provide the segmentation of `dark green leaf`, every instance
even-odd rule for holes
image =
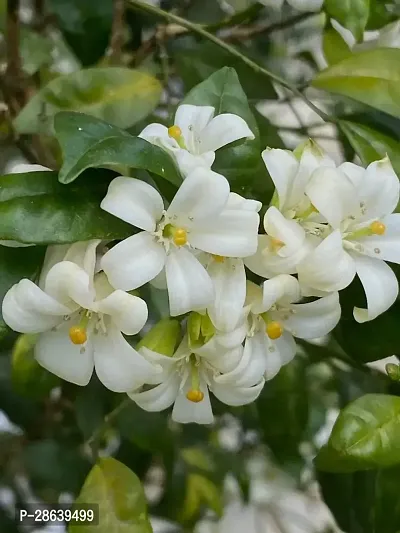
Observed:
[[[368,394],[357,399],[342,410],[333,428],[328,444],[319,453],[316,458],[317,469],[334,472],[346,472],[393,466],[400,463],[400,450],[398,446],[400,435],[400,397],[381,394]]]
[[[400,117],[400,94],[398,90],[400,79],[399,67],[400,61],[400,49],[388,48],[377,48],[354,54],[347,58],[323,71],[315,77],[312,83],[313,86],[333,93],[352,98],[396,117]]]
[[[53,125],[53,118],[56,113],[63,110],[80,111],[105,120],[119,127],[124,128],[131,126],[142,119],[152,111],[158,103],[161,95],[162,86],[155,78],[143,72],[120,67],[108,67],[83,70],[66,75],[60,76],[51,81],[34,96],[23,109],[14,121],[15,128],[20,133],[52,133]]]
[[[99,533],[151,533],[152,529],[148,519],[146,501],[140,481],[136,475],[123,464],[112,458],[101,458],[90,472],[81,491],[76,503],[99,504],[99,523],[95,530]],[[69,526],[69,533],[89,533],[94,528],[90,526],[79,526],[78,524]]]
[[[85,441],[89,439],[94,434],[96,430],[104,424],[104,419],[106,412],[104,388],[98,379],[97,376],[93,375],[90,382],[87,386],[79,388],[75,401],[75,409],[76,421]]]
[[[70,183],[86,169],[90,167],[97,167],[115,165],[122,165],[139,169],[145,169],[166,179],[176,185],[180,184],[182,179],[172,159],[166,152],[142,139],[133,136],[122,130],[93,117],[79,113],[67,112],[61,112],[55,118],[54,125],[59,143],[63,151],[64,162],[59,175],[60,183]]]
[[[43,244],[76,242],[95,238],[106,239],[113,239],[124,238],[132,234],[132,227],[102,210],[100,204],[106,193],[109,180],[108,172],[105,180],[101,172],[97,173],[93,172],[99,179],[87,180],[84,186],[78,188],[73,186],[69,187],[60,184],[57,179],[57,174],[53,172],[32,172],[26,173],[5,175],[0,177],[0,239],[15,240],[25,243]],[[21,265],[26,265],[28,254],[35,253],[35,249],[15,250],[15,254],[21,253]]]
[[[369,16],[370,0],[325,0],[324,7],[328,15],[336,20],[346,28],[352,32],[357,41],[362,40],[363,35]]]
[[[389,136],[366,126],[348,121],[340,121],[340,126],[359,157],[365,166],[372,162],[383,158],[388,155],[396,173],[400,176],[400,142]]]

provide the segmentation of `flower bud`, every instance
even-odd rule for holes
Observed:
[[[189,340],[189,344],[192,348],[195,347],[200,347],[207,343],[215,334],[215,328],[210,318],[207,313],[203,315],[196,312],[192,312],[189,316],[187,324],[187,328]]]
[[[400,366],[396,364],[391,363],[387,363],[385,367],[387,374],[390,378],[391,380],[396,381],[400,381]]]
[[[141,347],[145,347],[153,351],[170,357],[174,354],[176,346],[178,342],[181,331],[180,324],[178,320],[167,318],[161,320],[146,333],[137,346],[138,351]]]

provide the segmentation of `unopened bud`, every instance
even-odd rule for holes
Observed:
[[[147,332],[138,344],[137,349],[145,347],[153,351],[170,357],[174,354],[176,346],[178,342],[181,331],[180,324],[178,320],[167,318],[161,320]]]
[[[396,381],[400,381],[400,366],[396,364],[391,363],[387,363],[385,367],[387,374],[390,378],[391,380]]]
[[[189,316],[187,326],[188,335],[189,339],[189,344],[192,348],[202,346],[210,340],[214,336],[215,332],[215,328],[210,318],[207,313],[203,315],[196,312],[192,312]]]

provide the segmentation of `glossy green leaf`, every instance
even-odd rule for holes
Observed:
[[[126,128],[141,120],[151,112],[158,103],[161,95],[162,86],[157,79],[143,72],[120,67],[110,67],[106,68],[95,68],[79,71],[66,75],[60,76],[51,81],[34,96],[29,101],[14,121],[14,125],[18,133],[51,133],[53,128],[53,118],[56,113],[63,110],[79,111],[105,120],[121,128]]]
[[[326,29],[323,35],[323,50],[325,58],[328,64],[331,65],[335,64],[350,56],[352,53],[348,45],[344,40],[340,34],[333,27]]]
[[[252,140],[239,141],[217,151],[213,170],[222,174],[230,181],[232,188],[238,192],[248,192],[264,186],[264,182],[258,183],[259,174],[262,161],[260,157],[261,149],[259,139],[259,133],[256,121],[250,109],[246,95],[243,90],[235,70],[229,67],[225,67],[213,74],[207,79],[192,89],[184,99],[182,103],[197,105],[209,105],[215,108],[216,114],[227,113],[232,113],[240,116],[246,121],[256,138]],[[264,180],[268,179],[264,169]]]
[[[5,295],[12,285],[18,282],[23,278],[33,279],[38,275],[43,262],[45,249],[42,247],[20,247],[16,248],[12,247],[4,246],[0,244],[0,301],[2,302]],[[0,340],[7,332],[7,328],[2,318],[0,308]],[[3,191],[0,185],[0,198]],[[2,221],[0,224],[0,233],[1,231]],[[0,213],[1,211],[1,204],[0,205]],[[0,184],[1,186],[1,177]]]
[[[357,41],[362,40],[363,34],[369,18],[370,0],[325,0],[324,7],[325,10],[328,15],[336,20],[346,28],[352,32]]]
[[[400,81],[400,49],[388,48],[377,48],[355,54],[328,68],[317,75],[312,82],[312,86],[340,95],[352,98],[396,117],[400,117],[400,93],[398,89]]]
[[[75,186],[67,186],[59,184],[56,172],[36,172],[6,175],[0,177],[0,239],[15,240],[23,243],[46,244],[52,244],[66,243],[87,240],[95,238],[106,239],[113,239],[124,238],[132,234],[132,226],[108,214],[100,208],[100,202],[105,196],[110,178],[108,173],[91,171],[89,178],[79,188]],[[18,249],[14,253],[20,253],[22,262],[26,261],[32,251]]]
[[[364,165],[367,165],[372,162],[383,158],[388,154],[394,169],[398,176],[400,176],[400,142],[390,136],[375,130],[367,126],[348,121],[340,121],[339,123],[342,130],[345,134],[352,146]]]
[[[130,134],[103,121],[85,114],[70,112],[63,112],[56,115],[54,123],[55,131],[63,152],[64,161],[59,176],[60,183],[69,183],[76,179],[84,170],[90,167],[105,167],[115,165],[121,165],[139,169],[144,169],[160,176],[177,185],[181,184],[182,178],[173,160],[164,150]]]
[[[284,366],[273,380],[267,382],[256,402],[260,427],[264,441],[272,450],[278,458],[283,459],[297,455],[299,445],[306,429],[308,418],[308,399],[306,375],[306,361],[299,356],[290,363]]]
[[[151,533],[152,529],[148,518],[146,501],[140,481],[136,475],[123,464],[110,457],[100,459],[90,472],[77,499],[76,503],[99,504],[99,522],[95,529],[97,533]],[[93,526],[84,526],[76,524],[69,527],[68,533],[89,533],[93,530]]]
[[[11,377],[14,389],[20,394],[34,398],[41,398],[49,394],[52,389],[59,385],[60,379],[39,365],[34,356],[34,347],[36,342],[37,336],[33,335],[21,335],[17,340],[13,349],[12,356],[12,372]]]
[[[400,449],[398,445],[400,437],[400,397],[382,394],[367,394],[352,402],[342,410],[333,428],[328,444],[319,453],[316,458],[316,467],[321,470],[335,472],[346,472],[393,466],[400,463]]]

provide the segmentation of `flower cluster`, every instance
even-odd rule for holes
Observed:
[[[392,214],[399,202],[399,182],[387,158],[370,164],[366,170],[350,162],[338,166],[310,140],[293,152],[267,148],[261,155],[275,186],[275,193],[265,213],[261,231],[259,212],[263,203],[232,193],[227,178],[211,170],[216,150],[232,142],[255,137],[243,119],[233,114],[214,115],[214,107],[181,105],[176,113],[175,124],[168,128],[158,124],[148,125],[139,136],[169,152],[184,176],[183,182],[168,206],[154,186],[135,178],[119,176],[112,181],[100,207],[133,226],[131,236],[117,244],[94,241],[49,247],[38,285],[25,278],[9,290],[3,301],[3,318],[12,329],[23,333],[38,334],[35,352],[39,364],[64,379],[82,386],[88,383],[94,370],[104,385],[115,392],[125,392],[146,411],[160,411],[173,405],[172,418],[179,422],[211,423],[213,419],[209,391],[228,406],[244,405],[255,400],[264,386],[296,353],[295,338],[311,339],[327,335],[338,323],[341,313],[338,293],[358,275],[366,291],[367,309],[354,308],[355,321],[370,321],[393,305],[399,291],[396,277],[385,261],[400,263],[400,215]],[[135,347],[130,337],[140,333],[148,319],[147,303],[140,297],[140,287],[149,282],[168,291],[171,317],[154,326]]]

